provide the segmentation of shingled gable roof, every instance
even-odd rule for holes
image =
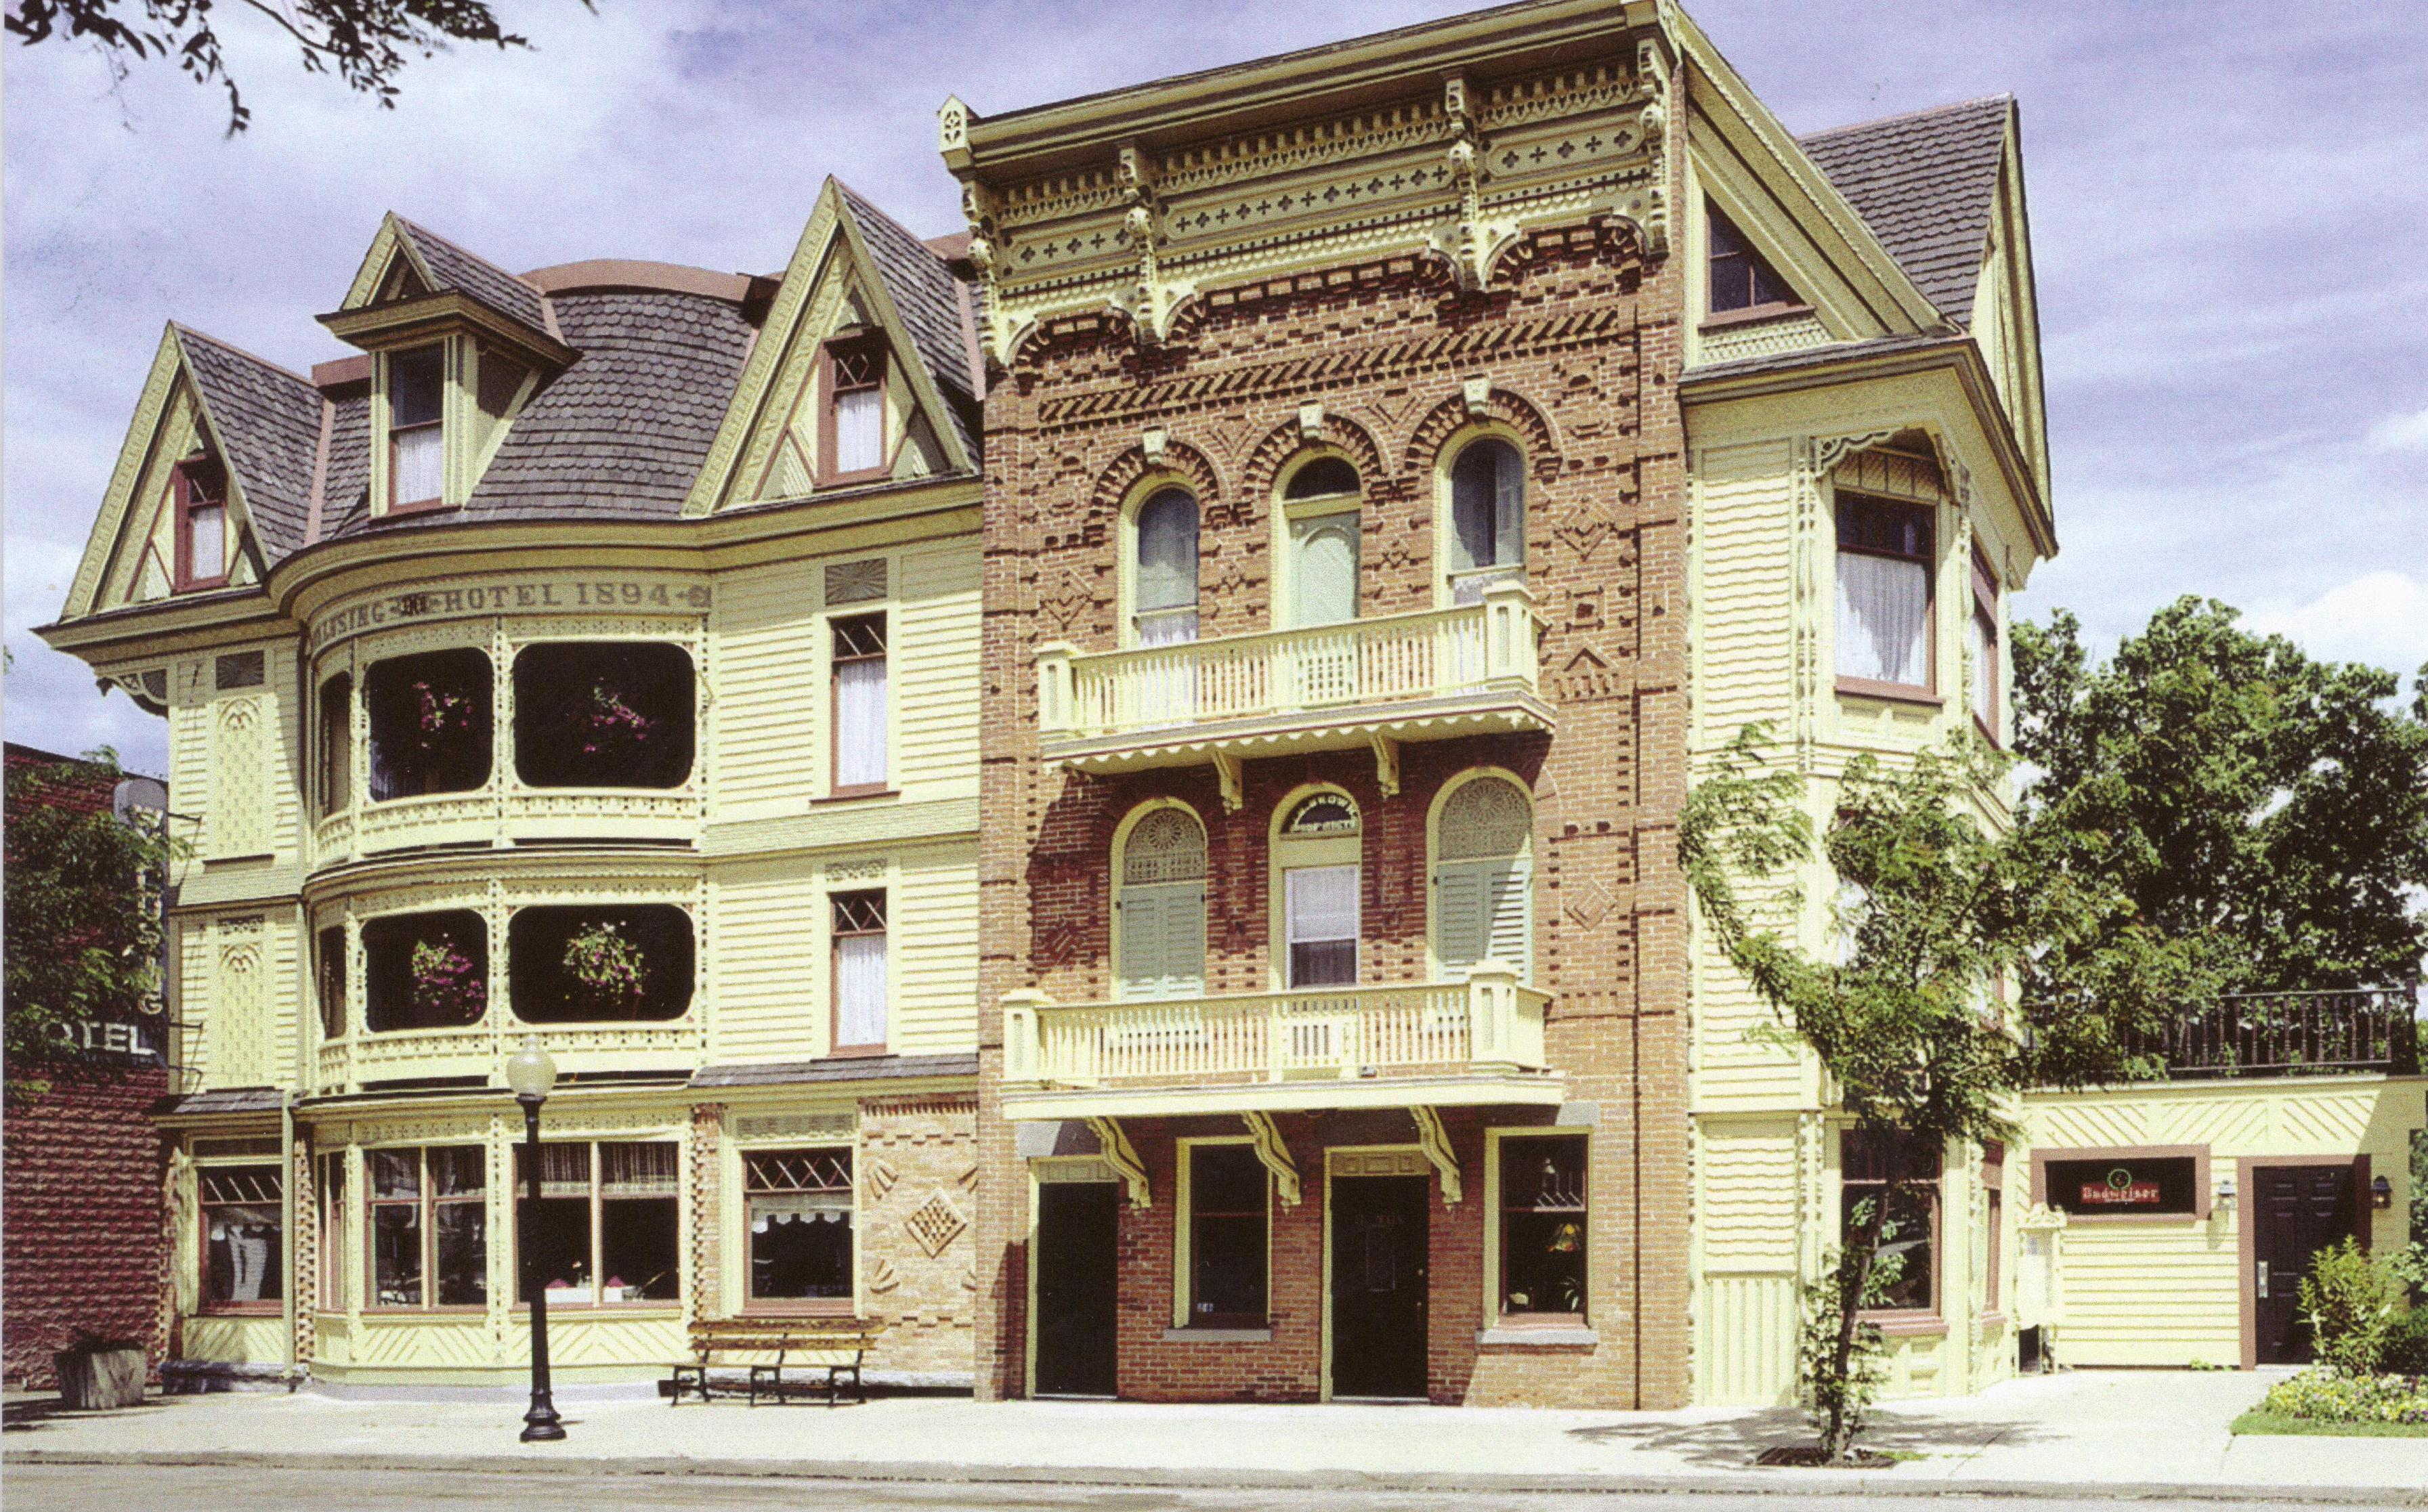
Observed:
[[[2016,106],[2011,96],[1997,96],[1862,122],[1798,138],[1799,145],[1862,219],[1889,253],[1940,312],[1961,325],[1969,325],[1978,273],[1985,260],[2007,132]]]
[[[530,284],[425,228],[398,216],[391,217],[436,284],[432,292],[460,290],[544,333],[551,331],[545,298]]]
[[[943,256],[872,203],[837,179],[836,186],[924,363],[945,391],[950,420],[960,433],[966,456],[976,457],[981,449],[973,417],[982,382],[972,370],[973,356],[962,301],[976,294],[955,277]]]
[[[304,545],[321,424],[322,397],[309,380],[184,326],[172,326],[190,379],[198,394],[221,462],[233,472],[268,566]]]

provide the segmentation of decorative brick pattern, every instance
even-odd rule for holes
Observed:
[[[885,1326],[867,1361],[871,1370],[960,1376],[971,1371],[974,1346],[972,1297],[965,1281],[974,1249],[967,1218],[950,1196],[962,1172],[973,1164],[976,1146],[975,1102],[965,1097],[873,1099],[861,1103],[860,1157],[864,1172],[881,1165],[896,1172],[896,1179],[876,1192],[863,1173],[860,1201],[863,1313]]]

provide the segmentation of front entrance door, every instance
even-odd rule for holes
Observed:
[[[1040,1187],[1035,1291],[1037,1297],[1035,1390],[1040,1394],[1103,1396],[1116,1395],[1116,1314],[1118,1185],[1106,1182],[1048,1182]]]
[[[1332,1395],[1338,1397],[1420,1399],[1427,1397],[1428,1179],[1418,1177],[1337,1177],[1329,1183],[1332,1211]]]
[[[2255,1167],[2253,1181],[2254,1276],[2256,1359],[2259,1364],[2304,1363],[2313,1358],[2310,1330],[2299,1309],[2299,1283],[2309,1272],[2314,1254],[2357,1234],[2357,1207],[2354,1167],[2349,1164]]]

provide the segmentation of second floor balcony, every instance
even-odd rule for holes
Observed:
[[[1041,755],[1080,771],[1117,772],[1211,762],[1221,774],[1226,799],[1237,801],[1240,759],[1311,751],[1374,748],[1386,793],[1396,788],[1398,741],[1551,729],[1554,717],[1539,691],[1536,622],[1530,592],[1518,581],[1502,581],[1485,589],[1479,602],[1439,610],[1091,654],[1059,642],[1039,648]]]
[[[2422,1069],[2415,989],[2393,988],[2227,995],[2210,1010],[2184,1016],[2133,1047],[2139,1053],[2162,1058],[2171,1080],[2207,1080],[2343,1074],[2416,1075]]]
[[[1520,985],[1514,968],[1487,962],[1456,983],[1382,985],[1084,1004],[1058,1004],[1034,992],[1006,995],[1004,1106],[1008,1117],[1043,1119],[1374,1107],[1560,1103],[1565,1083],[1548,1070],[1543,1035],[1549,993]]]

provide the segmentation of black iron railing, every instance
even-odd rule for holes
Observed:
[[[2187,1015],[2154,1034],[2138,1038],[2137,1053],[2163,1055],[2170,1077],[2180,1079],[2369,1072],[2417,1074],[2420,1063],[2416,988],[2393,988],[2227,995],[2209,1011]]]

